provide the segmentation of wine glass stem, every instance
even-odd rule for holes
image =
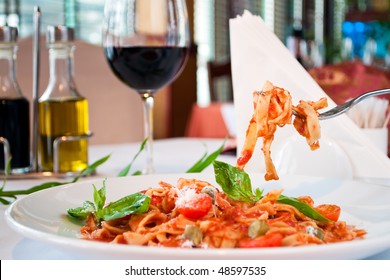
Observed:
[[[147,92],[142,94],[142,98],[144,106],[144,133],[145,139],[147,138],[146,146],[145,147],[147,155],[146,158],[146,165],[143,173],[147,174],[151,174],[155,172],[153,158],[153,116],[154,100],[153,93]]]

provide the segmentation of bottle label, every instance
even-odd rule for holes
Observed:
[[[0,47],[0,59],[12,59],[13,57],[13,49],[1,49]]]
[[[56,59],[67,59],[69,56],[69,49],[65,48],[61,48],[57,49],[52,49],[52,51],[51,53],[53,58]]]

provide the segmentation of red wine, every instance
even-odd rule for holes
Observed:
[[[11,169],[24,168],[28,167],[30,164],[30,130],[29,125],[30,121],[29,114],[29,104],[28,100],[24,98],[12,99],[6,99],[0,98],[0,136],[1,136],[7,139],[10,145],[10,149],[12,156],[11,165]],[[4,170],[4,148],[2,144],[0,144],[0,170]]]
[[[104,47],[105,55],[114,74],[122,81],[130,87],[138,91],[154,91],[159,89],[166,85],[178,75],[187,58],[188,48],[182,47],[170,47],[164,46],[162,47]]]

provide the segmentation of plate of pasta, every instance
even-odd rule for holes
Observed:
[[[263,181],[264,174],[254,173],[247,174],[234,167],[215,161],[214,166],[215,174],[207,173],[163,174],[94,179],[44,190],[19,199],[7,209],[6,220],[12,228],[26,237],[43,241],[57,247],[93,258],[108,259],[359,259],[368,257],[390,248],[390,188],[356,181],[317,177],[286,175],[276,181]]]

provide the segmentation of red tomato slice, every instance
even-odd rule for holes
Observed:
[[[155,206],[159,206],[161,203],[163,199],[163,197],[161,196],[157,196],[153,195],[151,196],[151,200],[150,204]],[[144,194],[148,191],[146,190],[142,190],[138,193],[140,193]]]
[[[158,196],[152,195],[150,204],[155,206],[159,206],[162,202],[163,198],[162,196]]]
[[[339,206],[331,204],[323,204],[316,207],[315,206],[315,210],[328,219],[335,222],[338,221],[340,214],[341,210]]]
[[[252,239],[245,239],[240,241],[239,243],[239,247],[242,248],[250,248],[271,247],[281,247],[282,243],[283,235],[279,233],[272,233],[274,234],[265,235]]]
[[[201,194],[196,194],[191,200],[185,201],[179,205],[177,205],[177,209],[179,213],[189,218],[194,219],[198,219],[204,216],[208,213],[212,206],[212,198],[208,195],[204,193],[199,193]]]

